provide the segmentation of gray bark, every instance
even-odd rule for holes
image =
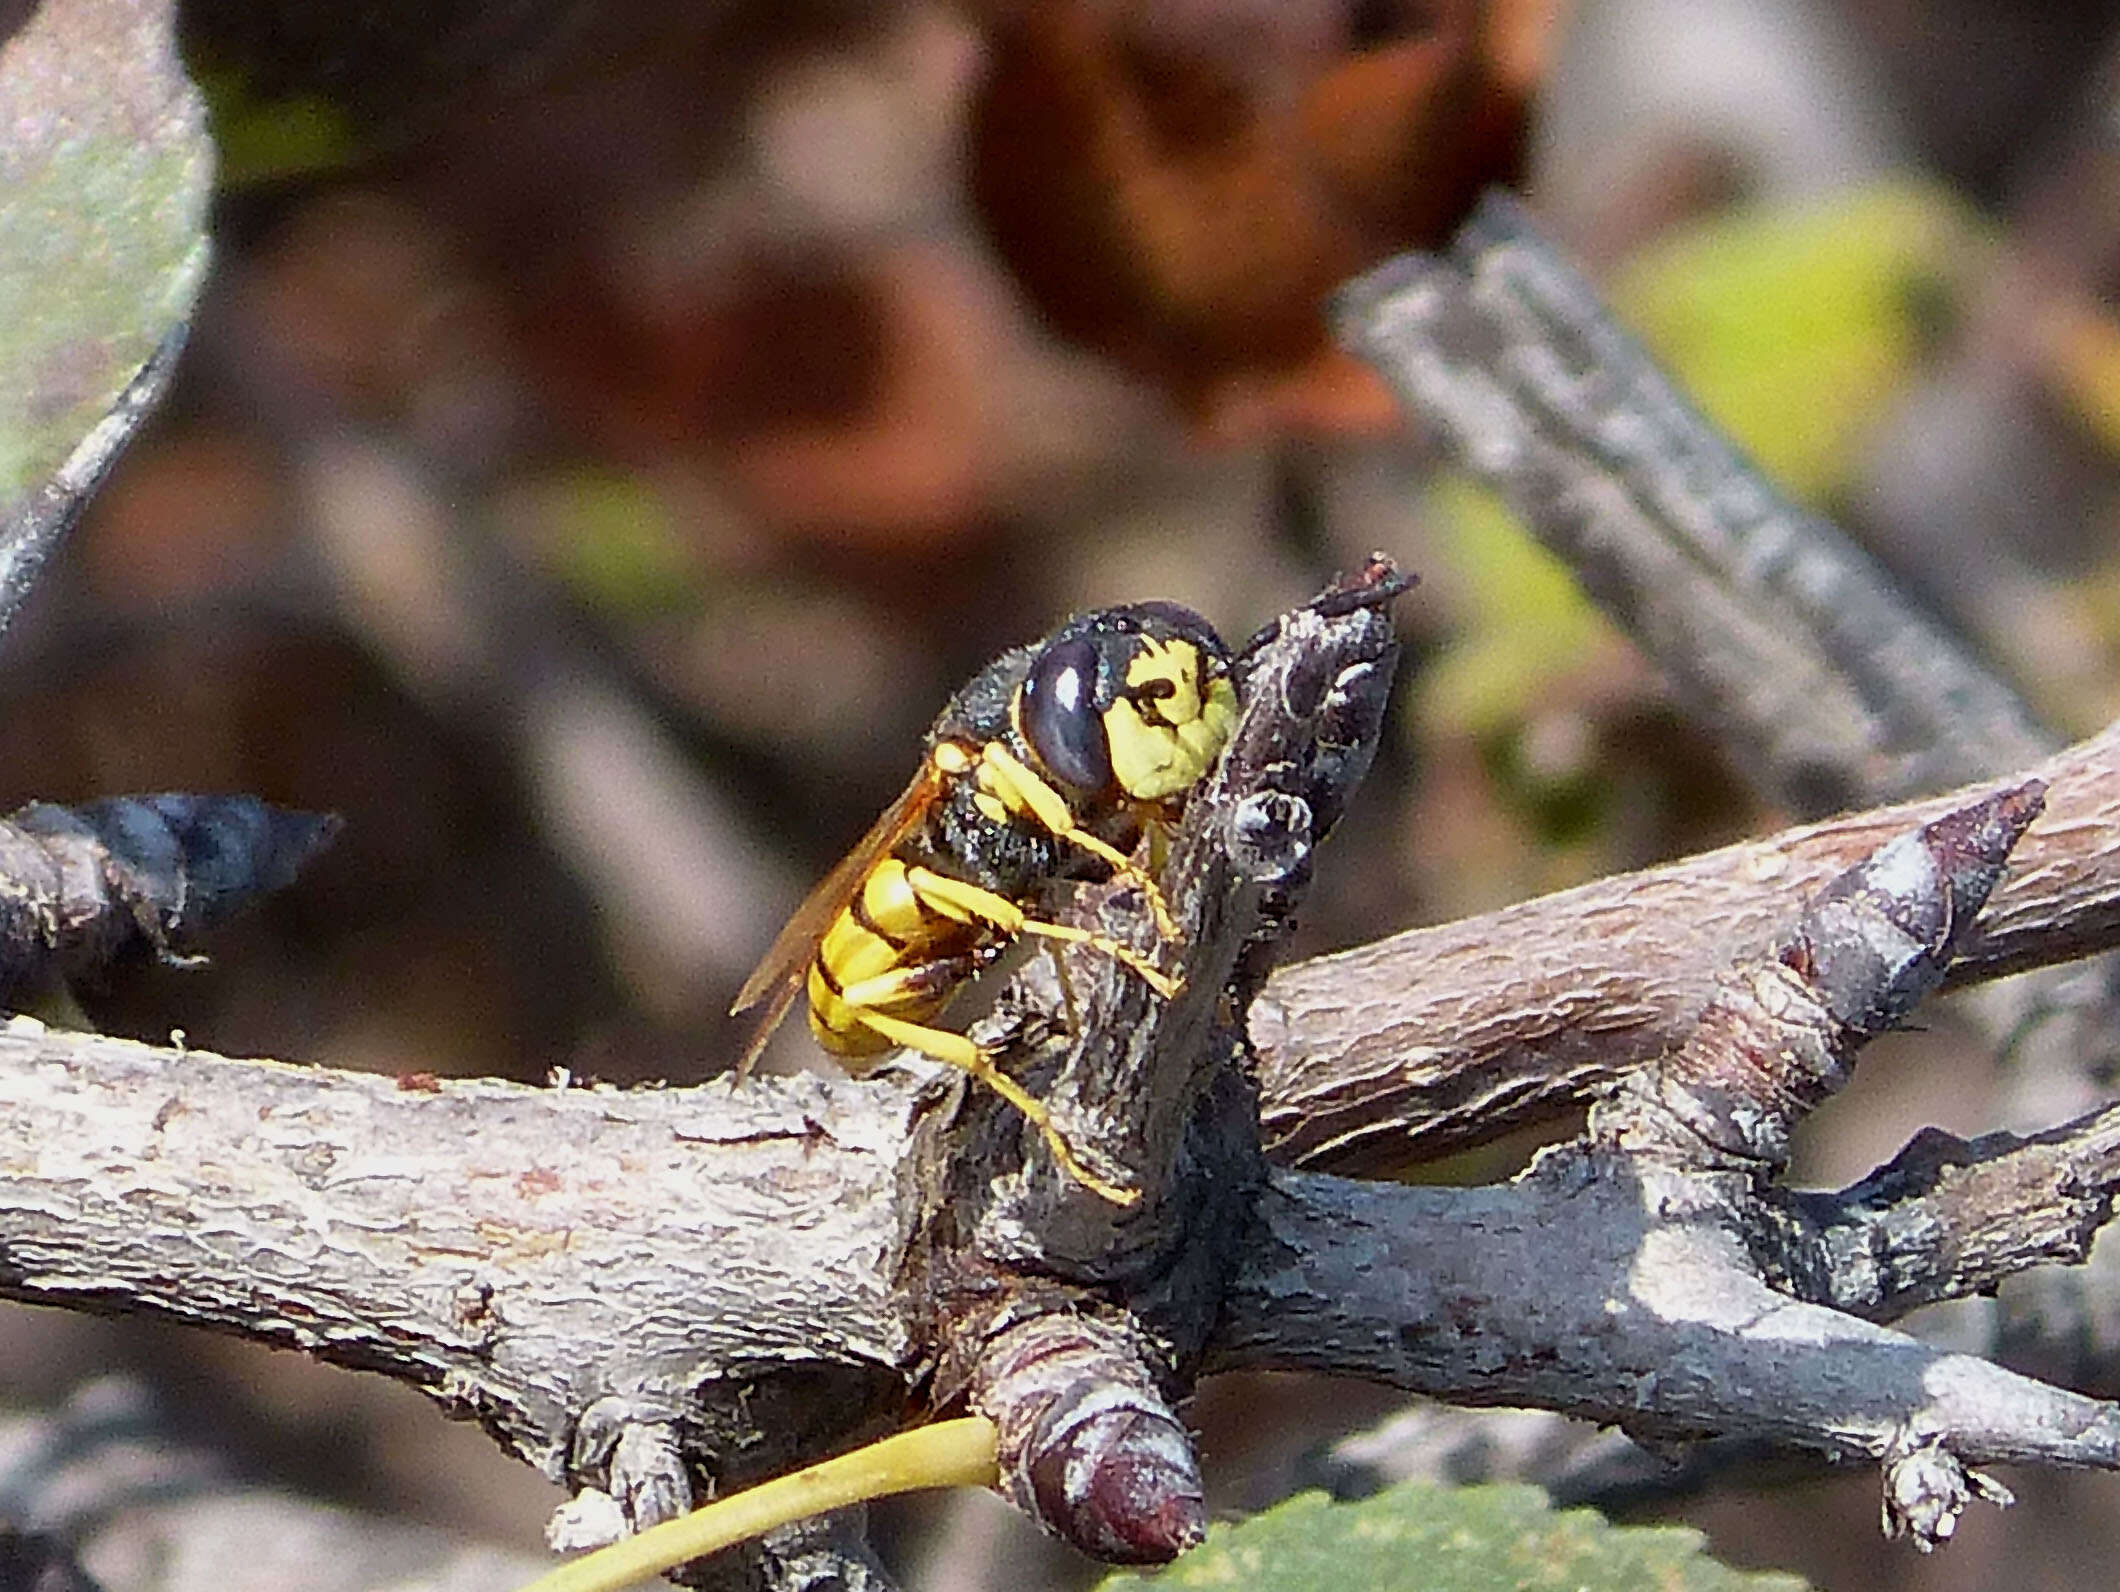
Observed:
[[[690,1465],[722,1480],[780,1466],[901,1418],[951,1344],[926,1335],[942,1323],[1006,1333],[1054,1305],[1176,1343],[1173,1315],[1195,1323],[1191,1349],[1165,1375],[1238,1365],[1300,1367],[1374,1378],[1465,1403],[1528,1402],[1622,1424],[1640,1435],[1753,1437],[1878,1458],[1908,1497],[1904,1524],[1934,1539],[1981,1482],[1964,1468],[2007,1459],[2106,1467],[2120,1460],[2114,1408],[1909,1339],[1876,1324],[1915,1302],[1983,1289],[2014,1269],[2076,1256],[2120,1179],[2109,1112],[2033,1141],[1993,1140],[1940,1157],[1930,1145],[1841,1198],[1787,1199],[1768,1178],[1658,1159],[1593,1139],[1555,1152],[1515,1183],[1487,1189],[1408,1189],[1277,1168],[1238,1221],[1213,1234],[1229,1261],[1205,1321],[1168,1279],[1191,1238],[1157,1221],[1201,1210],[1184,1156],[1148,1219],[1118,1216],[1131,1269],[1060,1290],[1051,1254],[1013,1283],[988,1243],[997,1230],[1019,1248],[1027,1228],[1006,1222],[945,1252],[981,1272],[981,1299],[1008,1292],[1006,1324],[906,1296],[907,1218],[927,1206],[908,1139],[980,1120],[979,1099],[900,1075],[631,1092],[341,1074],[52,1033],[19,1018],[0,1034],[0,1285],[12,1298],[174,1315],[407,1378],[556,1477],[605,1484],[623,1433],[664,1431]],[[1960,924],[1976,974],[2104,943],[2115,932],[2109,897],[2077,875],[2114,840],[2112,805],[2069,797],[2102,742],[2056,762],[2049,811],[2024,840],[2030,860],[1998,887],[1996,922]],[[1713,945],[1719,922],[1797,921],[1785,871],[1735,867],[1725,853],[1722,891],[1618,896]],[[1026,1198],[1099,1203],[1045,1167],[980,1174],[1019,1213]],[[1583,1001],[1564,1014],[1577,1039],[1640,1024],[1638,1001]],[[1545,911],[1548,940],[1583,944],[1576,901],[1513,908],[1517,931]],[[1725,957],[1716,999],[1780,962]],[[1754,854],[1801,858],[1818,830]],[[1851,819],[1841,840],[1904,826]]]

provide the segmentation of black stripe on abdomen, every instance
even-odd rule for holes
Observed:
[[[849,904],[849,913],[853,920],[861,929],[887,944],[896,952],[903,952],[911,942],[888,931],[878,924],[866,906],[865,887],[857,892]]]

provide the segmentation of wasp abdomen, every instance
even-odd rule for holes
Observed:
[[[876,864],[827,930],[811,962],[807,982],[812,1032],[823,1047],[837,1056],[874,1055],[894,1047],[892,1042],[862,1020],[865,1013],[876,1013],[923,1025],[941,1012],[956,992],[976,971],[993,937],[989,927],[939,911],[915,891],[905,861],[889,856]]]

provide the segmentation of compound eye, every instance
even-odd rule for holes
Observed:
[[[1020,722],[1022,731],[1047,771],[1061,781],[1086,792],[1102,791],[1110,785],[1114,773],[1104,727],[1092,699],[1099,657],[1088,639],[1076,638],[1047,647],[1034,663],[1022,689]]]

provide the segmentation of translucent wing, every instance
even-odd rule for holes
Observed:
[[[813,956],[841,909],[849,903],[874,866],[915,828],[942,792],[941,780],[931,761],[924,761],[921,771],[795,911],[738,993],[730,1011],[733,1016],[760,1007],[736,1067],[739,1078],[747,1073],[801,991]]]

